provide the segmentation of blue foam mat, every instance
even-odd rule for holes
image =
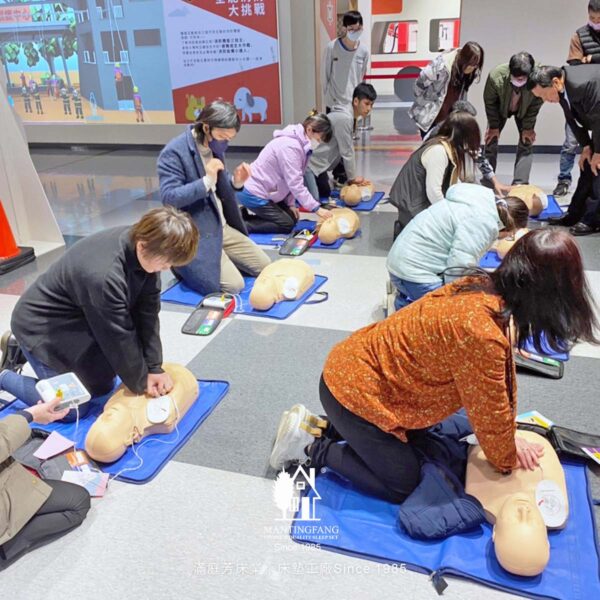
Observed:
[[[350,483],[329,470],[316,478],[316,490],[309,491],[308,497],[315,505],[314,517],[319,521],[303,521],[296,519],[292,525],[291,536],[297,542],[317,544],[325,548],[383,562],[405,564],[406,568],[422,572],[461,576],[498,589],[518,593],[527,597],[584,600],[600,597],[599,561],[594,519],[585,466],[581,463],[563,462],[569,499],[570,513],[567,526],[564,530],[548,532],[551,549],[550,562],[543,573],[536,577],[524,577],[511,575],[502,569],[496,559],[491,538],[492,528],[488,523],[470,533],[452,536],[441,541],[423,541],[410,538],[397,522],[398,506],[360,493]]]
[[[376,206],[385,196],[384,192],[374,192],[373,196],[367,200],[361,201],[358,205],[354,206],[349,206],[347,207],[353,209],[351,210],[368,212],[373,210]],[[334,198],[336,198],[336,202],[339,206],[343,207],[347,206],[339,197],[339,190],[334,190],[331,195]],[[325,203],[328,198],[324,198],[320,200]]]
[[[546,220],[552,217],[559,217],[564,214],[563,210],[559,205],[554,196],[548,194],[548,207],[537,216],[530,218],[537,220]]]
[[[285,300],[275,304],[271,309],[264,311],[257,310],[252,308],[249,301],[250,294],[256,278],[248,277],[244,277],[245,287],[239,295],[242,301],[241,307],[236,306],[235,313],[240,314],[277,319],[286,319],[292,314],[305,302],[327,281],[327,277],[319,275],[315,275],[315,280],[313,284],[299,299],[291,301]],[[162,301],[191,306],[195,306],[205,297],[181,282],[179,282],[161,294]]]
[[[285,234],[277,233],[251,233],[249,236],[256,244],[260,245],[281,246],[289,236]],[[347,238],[341,238],[332,244],[325,244],[318,240],[309,248],[322,249],[328,249],[332,250],[340,248]],[[294,232],[305,230],[305,229],[313,232],[316,226],[316,221],[308,220],[299,220],[294,228]]]
[[[124,469],[131,468],[131,471],[127,471],[117,477],[120,481],[139,484],[146,483],[155,477],[166,464],[178,451],[211,413],[228,392],[229,383],[222,381],[199,381],[200,392],[198,398],[178,424],[179,435],[176,430],[168,434],[157,434],[146,437],[138,445],[137,453],[143,460],[142,466],[138,468],[140,462],[130,447],[119,460],[109,464],[99,464],[102,471],[113,476]],[[46,425],[33,424],[34,427],[47,431],[57,431],[75,443],[77,449],[83,449],[88,431],[101,413],[105,404],[113,392],[104,396],[92,399],[90,410],[85,417],[80,420],[75,438],[76,423],[54,423]],[[21,400],[16,400],[0,411],[0,417],[6,416],[27,407]],[[155,442],[146,440],[160,440]]]
[[[479,266],[485,269],[495,269],[499,267],[502,261],[499,256],[495,250],[490,250],[484,255],[480,261]]]

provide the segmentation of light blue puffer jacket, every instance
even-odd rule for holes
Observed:
[[[465,183],[459,183],[448,188],[445,199],[434,204],[411,220],[395,241],[387,259],[387,268],[390,273],[406,281],[417,283],[435,283],[441,281],[440,274],[447,268],[461,266],[475,266],[497,238],[501,224],[497,210],[493,191],[480,185]]]

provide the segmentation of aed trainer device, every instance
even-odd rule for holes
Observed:
[[[235,307],[235,300],[233,296],[229,294],[212,294],[205,297],[197,306],[188,318],[184,324],[181,331],[185,334],[192,335],[207,336],[212,334],[217,328],[221,321],[232,313]]]
[[[528,352],[523,350],[519,350],[514,353],[514,358],[516,367],[522,369],[537,373],[555,379],[559,379],[563,377],[564,373],[564,362],[548,357]]]
[[[279,254],[286,256],[300,256],[316,242],[317,238],[317,234],[306,229],[294,234],[286,239],[286,240],[279,249]]]
[[[73,408],[87,402],[91,399],[91,395],[76,375],[75,373],[70,372],[46,379],[40,380],[36,383],[35,387],[44,402],[50,402],[57,398],[61,399],[54,410],[58,411]]]

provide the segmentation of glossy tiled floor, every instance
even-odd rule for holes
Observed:
[[[187,364],[197,377],[227,379],[232,386],[227,397],[154,482],[140,487],[113,482],[105,498],[95,503],[84,525],[68,537],[27,556],[2,575],[3,597],[29,600],[77,597],[89,599],[142,597],[147,598],[265,599],[322,597],[339,598],[437,598],[427,576],[411,572],[383,574],[366,561],[293,544],[284,534],[277,541],[264,534],[279,513],[272,501],[272,472],[268,466],[268,456],[281,410],[298,401],[319,411],[317,384],[323,361],[329,349],[351,331],[381,318],[386,277],[385,257],[391,245],[395,210],[383,203],[373,213],[361,213],[362,237],[345,243],[339,252],[312,250],[303,257],[317,272],[327,276],[328,302],[302,308],[283,322],[240,316],[226,320],[211,338],[183,336],[179,331],[190,309],[163,304],[161,324],[165,360]],[[32,156],[63,231],[70,243],[101,228],[131,223],[158,202],[155,164],[158,151],[67,151],[60,149],[35,150]],[[536,408],[563,425],[583,429],[600,422],[596,385],[600,350],[581,344],[567,366],[568,377],[557,382],[519,375],[521,409]],[[417,139],[391,133],[392,110],[377,111],[374,131],[359,138],[359,169],[386,193]],[[6,329],[19,294],[62,253],[58,251],[0,279],[0,330]],[[475,599],[505,597],[503,593],[455,578],[444,593],[445,598]],[[600,298],[600,236],[580,241],[595,296]],[[531,180],[549,191],[553,188],[558,156],[538,155]],[[305,564],[336,565],[333,574],[318,577],[298,576],[292,566]],[[502,180],[510,180],[512,157],[502,155],[498,172]],[[227,160],[232,164],[252,157],[231,153]]]

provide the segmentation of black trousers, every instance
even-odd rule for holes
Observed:
[[[254,207],[251,209],[254,215],[246,215],[245,219],[247,227],[249,233],[290,233],[296,224],[297,220],[289,207],[285,202],[279,202],[275,203],[270,201],[266,205],[259,207]]]
[[[45,482],[53,488],[51,494],[38,511],[14,537],[0,546],[0,570],[4,569],[30,551],[49,543],[57,539],[80,525],[86,516],[90,508],[90,496],[86,489],[78,485],[61,481],[46,480]]]
[[[408,432],[409,443],[405,443],[349,411],[337,401],[321,376],[320,385],[320,399],[330,424],[324,435],[313,443],[310,452],[311,466],[316,468],[329,467],[349,480],[364,492],[390,502],[400,503],[416,488],[420,479],[420,461],[418,452],[419,440],[424,440],[425,430],[413,430]],[[346,444],[338,444],[339,440],[344,440]]]
[[[582,221],[589,225],[600,225],[600,175],[595,177],[588,162],[586,162],[583,170],[581,170],[576,188],[573,194],[567,213],[575,221]]]

